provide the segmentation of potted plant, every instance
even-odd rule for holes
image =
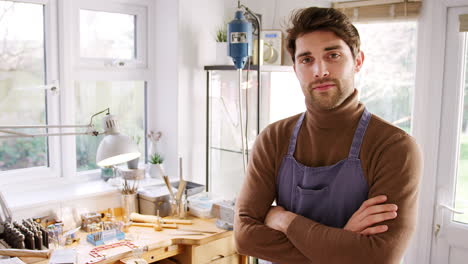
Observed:
[[[227,33],[227,29],[226,24],[221,25],[216,31],[215,42],[216,40],[216,64],[223,65],[228,65],[232,64],[232,60],[228,55]]]
[[[154,154],[150,156],[149,162],[150,164],[149,173],[152,178],[158,178],[158,177],[162,179],[163,174],[162,176],[163,166],[162,168],[164,159],[161,154],[157,153],[154,153]]]

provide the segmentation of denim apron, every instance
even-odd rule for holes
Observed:
[[[363,173],[359,158],[359,154],[363,138],[370,119],[371,115],[365,108],[353,137],[352,144],[347,158],[333,165],[318,167],[309,167],[302,164],[294,158],[294,154],[299,130],[302,124],[305,114],[302,114],[295,125],[286,156],[283,159],[277,177],[277,204],[290,211],[330,227],[343,228],[354,212],[357,211],[363,202],[368,199],[368,185]]]

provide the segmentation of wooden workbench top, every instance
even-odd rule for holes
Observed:
[[[162,231],[156,231],[150,227],[131,226],[128,232],[125,237],[139,248],[133,250],[127,247],[121,247],[108,249],[101,251],[105,256],[105,260],[99,261],[99,264],[115,263],[122,259],[137,255],[156,253],[160,251],[167,254],[171,250],[175,252],[173,255],[180,252],[184,249],[183,245],[201,245],[232,235],[231,231],[217,228],[215,224],[215,219],[201,219],[193,217],[186,218],[192,220],[194,224],[188,225],[177,225],[181,229],[186,229],[212,231],[217,233],[205,233],[201,235],[185,235],[178,229],[165,229]],[[88,253],[96,247],[86,241],[86,235],[88,234],[83,232],[79,234],[80,238],[80,243],[69,246],[77,250],[77,264],[84,264],[96,260]],[[26,263],[47,264],[49,259],[27,258],[22,258]],[[183,231],[187,233],[200,233],[195,231]],[[161,251],[164,247],[167,249]]]

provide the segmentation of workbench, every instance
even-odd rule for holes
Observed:
[[[99,252],[104,254],[106,258],[96,263],[100,264],[121,263],[121,261],[131,257],[140,257],[151,263],[170,258],[176,262],[170,262],[166,261],[163,263],[200,264],[206,263],[215,264],[242,264],[247,263],[247,257],[238,255],[235,249],[233,237],[233,232],[217,228],[215,225],[215,219],[201,219],[193,217],[187,218],[193,221],[193,225],[179,225],[179,228],[214,231],[217,233],[205,233],[201,235],[172,235],[181,232],[174,229],[165,229],[162,231],[156,231],[152,228],[148,227],[131,226],[126,234],[126,239],[132,242],[137,248],[122,247],[107,249]],[[79,233],[80,242],[69,246],[77,250],[77,264],[84,264],[97,260],[88,253],[96,247],[87,242],[85,237],[87,233]],[[49,259],[31,258],[25,258],[21,258],[25,263],[48,264]]]

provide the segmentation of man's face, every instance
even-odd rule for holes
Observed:
[[[296,47],[294,69],[297,77],[301,85],[305,97],[310,100],[313,104],[321,109],[328,110],[336,108],[348,97],[354,92],[354,75],[359,71],[364,59],[363,53],[361,51],[354,60],[351,50],[347,44],[333,32],[327,31],[313,31],[302,36],[296,39]]]

